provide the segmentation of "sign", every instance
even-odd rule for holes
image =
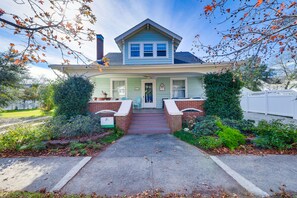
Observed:
[[[101,124],[102,128],[114,128],[114,117],[101,117]]]

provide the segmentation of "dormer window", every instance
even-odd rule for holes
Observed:
[[[140,44],[131,44],[130,48],[131,56],[132,57],[140,57]]]
[[[153,57],[153,44],[144,44],[143,47],[144,48],[143,51],[143,56],[146,57]]]
[[[163,44],[157,44],[157,57],[166,57],[167,55],[166,56],[167,52],[167,48],[165,43],[161,43]]]
[[[128,48],[128,58],[135,59],[144,58],[142,59],[161,58],[168,58],[168,42],[166,41],[156,41],[158,42],[150,41],[146,41],[144,42],[133,42],[129,43]]]

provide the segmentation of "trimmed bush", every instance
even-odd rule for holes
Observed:
[[[213,116],[207,116],[203,118],[198,118],[196,119],[196,123],[193,129],[193,131],[198,137],[205,136],[211,136],[215,135],[219,128],[216,124],[216,122],[218,119],[217,117]]]
[[[74,76],[75,77],[70,77],[66,80],[60,83],[56,86],[55,85],[54,97],[54,101],[56,108],[55,114],[56,116],[60,115],[64,115],[68,118],[79,115],[86,115],[87,113],[87,106],[92,94],[94,87],[92,83],[89,80],[82,77],[78,77]]]
[[[90,136],[94,134],[95,133],[100,133],[101,131],[100,118],[99,116],[84,116],[80,115],[73,117],[69,119],[64,115],[60,116],[58,116],[53,118],[46,123],[45,125],[50,132],[52,133],[54,138],[67,137],[73,137],[89,135]]]
[[[242,87],[242,83],[239,78],[234,75],[229,71],[223,73],[212,73],[206,74],[204,78],[205,90],[206,96],[207,98],[204,104],[204,108],[207,115],[214,115],[219,117],[223,119],[226,118],[237,120],[241,120],[243,117],[242,110],[240,106],[240,90]]]
[[[282,121],[276,120],[275,120],[269,123],[269,122],[263,120],[258,123],[256,130],[256,133],[257,137],[254,141],[255,145],[261,148],[276,149],[280,150],[289,149],[293,148],[294,146],[297,147],[297,128],[295,125],[289,124],[284,124],[280,122]]]
[[[222,140],[219,138],[218,138],[211,136],[203,136],[198,139],[198,146],[202,148],[207,150],[212,149],[218,148],[222,146]]]
[[[218,131],[218,135],[222,142],[222,144],[232,150],[236,149],[239,145],[244,144],[245,144],[245,139],[246,137],[242,134],[241,134],[239,130],[223,125],[221,121],[219,119],[217,122],[217,125],[220,129],[220,131]]]

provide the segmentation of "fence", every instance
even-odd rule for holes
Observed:
[[[264,113],[265,115],[269,114],[274,115],[278,115],[283,116],[292,117],[297,120],[297,92],[296,92],[292,90],[282,90],[278,91],[274,90],[274,91],[255,92],[249,93],[243,93],[243,95],[241,99],[241,106],[243,110],[247,112]]]
[[[37,101],[33,101],[29,100],[31,101],[24,101],[26,102],[20,101],[16,101],[8,105],[8,106],[2,109],[6,110],[15,110],[30,109],[38,108],[39,106],[39,102]]]

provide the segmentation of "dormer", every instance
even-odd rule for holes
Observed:
[[[174,64],[174,53],[179,45],[182,39],[182,37],[178,35],[163,27],[149,19],[147,19],[142,22],[114,39],[122,53],[123,63],[125,65],[165,64]]]

